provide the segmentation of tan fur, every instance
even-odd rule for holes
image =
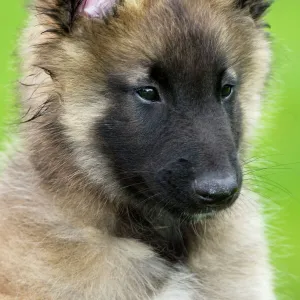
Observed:
[[[112,21],[111,30],[102,25],[101,30],[82,17],[73,32],[74,38],[65,37],[60,39],[54,34],[40,34],[50,27],[49,20],[33,11],[21,42],[22,72],[24,76],[21,90],[23,107],[29,119],[50,97],[51,101],[41,117],[22,126],[21,133],[22,144],[12,160],[8,162],[0,181],[0,238],[1,242],[0,261],[0,299],[49,300],[71,299],[108,300],[219,300],[270,300],[275,299],[272,289],[272,279],[264,233],[264,227],[256,195],[243,191],[235,206],[211,218],[202,220],[193,226],[198,238],[186,264],[171,265],[157,255],[149,246],[130,238],[120,238],[115,235],[117,220],[118,203],[127,201],[128,196],[121,189],[105,160],[94,155],[90,133],[96,119],[104,115],[109,107],[104,95],[99,102],[98,94],[108,61],[135,82],[144,76],[144,69],[136,70],[134,65],[136,54],[142,49],[146,57],[156,57],[155,49],[167,38],[172,38],[172,31],[180,30],[168,23],[171,19],[165,0],[130,0],[120,11],[120,18]],[[249,17],[232,12],[232,0],[183,0],[193,20],[219,36],[220,47],[231,54],[232,65],[239,64],[239,57],[246,59],[245,84],[241,89],[247,131],[246,140],[250,136],[259,111],[259,100],[268,70],[270,53],[263,31],[254,29],[258,25]],[[150,5],[157,11],[164,9],[165,21],[152,19],[152,26],[146,19],[147,9]],[[161,25],[161,33],[148,43],[147,27]],[[58,124],[64,129],[65,137],[60,136],[59,129],[52,124]],[[89,119],[80,116],[83,110]],[[54,74],[49,74],[43,70],[52,70]],[[88,43],[89,38],[96,43]],[[42,42],[50,45],[41,46]]]

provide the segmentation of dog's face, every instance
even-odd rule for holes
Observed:
[[[88,15],[81,13],[87,4],[68,1],[74,12],[72,26],[63,29],[63,18],[49,34],[55,36],[55,41],[39,47],[40,66],[51,74],[55,88],[59,90],[61,101],[56,112],[61,133],[66,139],[77,166],[87,179],[119,201],[127,201],[136,206],[166,210],[175,216],[192,216],[211,212],[230,206],[238,196],[241,188],[242,176],[239,158],[244,138],[255,116],[268,68],[268,47],[259,18],[266,8],[264,1],[204,0],[189,0],[125,1],[112,8],[113,1],[103,1],[101,13]],[[61,4],[60,9],[68,9]]]

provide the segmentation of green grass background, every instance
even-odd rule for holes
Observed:
[[[269,220],[271,247],[272,251],[271,255],[273,263],[277,272],[277,281],[276,288],[279,299],[300,299],[300,166],[300,2],[295,0],[276,0],[267,18],[271,26],[271,31],[274,53],[272,79],[268,89],[269,95],[264,107],[264,126],[258,134],[257,144],[253,154],[254,161],[252,175],[254,187],[260,194],[264,196],[266,209],[272,211],[272,216]],[[0,52],[0,147],[5,139],[4,132],[7,128],[7,119],[14,115],[15,83],[17,79],[17,73],[14,62],[16,61],[14,54],[18,35],[26,16],[23,0],[11,0],[1,4],[0,15],[0,35],[1,39]],[[260,166],[256,166],[256,162],[260,162]]]

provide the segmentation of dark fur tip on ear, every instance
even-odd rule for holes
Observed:
[[[237,7],[243,9],[244,9],[248,8],[250,14],[254,20],[257,20],[264,15],[267,9],[271,6],[272,2],[273,1],[267,0],[236,0],[237,2]]]
[[[39,0],[37,2],[36,9],[38,13],[45,16],[50,20],[49,25],[53,28],[49,28],[46,32],[57,33],[55,34],[64,35],[70,33],[74,22],[78,13],[79,8],[83,0]]]

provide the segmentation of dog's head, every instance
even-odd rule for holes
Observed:
[[[37,17],[41,34],[33,50],[34,65],[46,72],[51,81],[46,88],[47,102],[37,114],[42,117],[34,126],[38,126],[48,139],[57,140],[61,137],[63,142],[52,143],[63,155],[58,156],[54,167],[63,169],[66,153],[71,156],[76,170],[93,185],[116,201],[128,201],[132,204],[149,209],[156,207],[177,216],[190,216],[210,212],[230,206],[239,195],[242,182],[242,174],[239,159],[244,138],[248,136],[259,109],[260,97],[268,70],[269,51],[261,17],[269,4],[262,0],[136,0],[112,1],[38,0],[36,7],[38,11]],[[36,162],[47,172],[53,168],[53,160],[39,163],[36,155]],[[36,149],[43,146],[34,143]]]

